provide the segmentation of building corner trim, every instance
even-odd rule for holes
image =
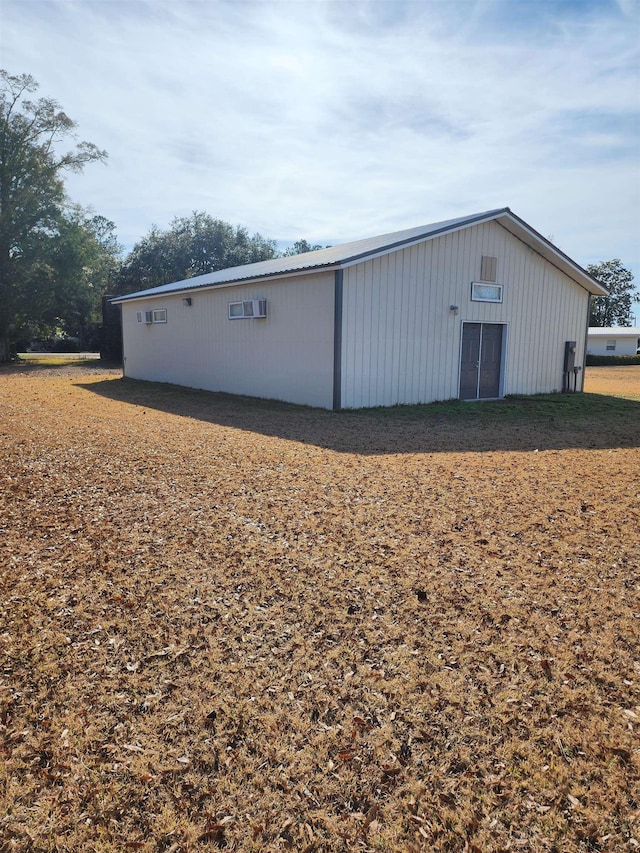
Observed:
[[[342,400],[342,332],[343,310],[343,269],[337,269],[334,274],[334,342],[333,365],[333,410],[338,412],[341,408]]]
[[[581,375],[581,384],[580,391],[584,392],[584,387],[587,357],[588,343],[588,336],[589,330],[592,301],[594,297],[592,294],[588,294],[585,330],[584,335],[584,344]]]

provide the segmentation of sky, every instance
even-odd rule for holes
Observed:
[[[231,0],[0,0],[0,65],[12,74],[30,73],[40,84],[38,96],[54,98],[77,124],[77,136],[108,151],[108,164],[90,163],[81,175],[66,176],[71,199],[114,221],[120,242],[128,250],[152,228],[199,210],[287,245],[303,238],[326,246],[507,206],[583,266],[618,256],[640,282],[640,0]]]

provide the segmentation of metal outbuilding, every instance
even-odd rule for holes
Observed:
[[[112,302],[122,305],[124,372],[129,377],[336,409],[418,403],[450,398],[489,399],[512,393],[530,394],[582,387],[590,297],[608,293],[590,274],[506,207],[293,256],[231,268],[119,297]]]

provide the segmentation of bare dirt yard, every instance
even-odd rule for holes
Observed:
[[[585,378],[585,389],[586,393],[605,394],[612,394],[630,399],[640,400],[640,366],[617,366],[613,367],[587,367]]]
[[[123,380],[119,371],[86,364],[63,367],[11,367],[0,370],[0,849],[8,851],[264,851],[632,851],[640,847],[640,368],[624,369],[636,390],[617,392],[611,373],[595,391],[596,368],[588,373],[589,394],[362,412],[333,413]]]

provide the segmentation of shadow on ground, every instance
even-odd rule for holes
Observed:
[[[420,406],[333,412],[288,404],[121,378],[78,384],[88,391],[133,406],[156,410],[172,415],[316,446],[342,453],[356,453],[365,455],[458,452],[516,451],[631,448],[640,446],[640,403],[620,398],[596,394],[555,395],[509,398],[499,401],[472,403],[453,401]]]

